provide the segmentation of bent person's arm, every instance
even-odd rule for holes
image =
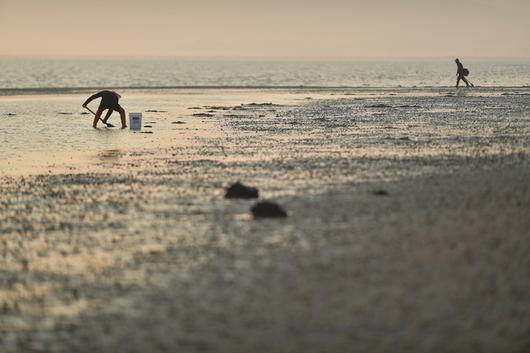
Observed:
[[[98,98],[102,97],[102,92],[99,92],[91,96],[84,102],[82,106],[85,107],[93,100]]]

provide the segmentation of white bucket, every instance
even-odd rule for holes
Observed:
[[[129,114],[129,121],[130,129],[138,131],[141,130],[142,126],[142,114],[141,112],[135,113],[136,112],[132,112],[130,113]]]

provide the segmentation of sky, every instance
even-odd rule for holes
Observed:
[[[320,59],[415,57],[503,57],[530,58],[530,0],[260,0],[42,0],[0,0],[0,56],[109,57],[245,58]]]

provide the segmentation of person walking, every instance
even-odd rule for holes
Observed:
[[[82,106],[88,109],[87,105],[94,99],[101,98],[100,104],[96,113],[95,114],[93,122],[93,127],[97,128],[98,119],[100,120],[109,127],[113,127],[113,125],[106,122],[114,111],[118,111],[120,115],[121,121],[121,128],[123,129],[127,128],[126,121],[126,113],[125,111],[118,102],[121,97],[119,94],[113,91],[104,90],[97,93],[91,96],[84,102]],[[104,119],[101,119],[101,116],[104,110],[108,110]]]
[[[456,72],[457,78],[456,86],[458,89],[459,85],[461,79],[466,85],[466,87],[470,87],[468,86],[474,87],[473,83],[472,83],[465,78],[469,75],[469,70],[465,68],[458,58],[457,59],[456,57],[455,62],[457,66],[457,74]]]

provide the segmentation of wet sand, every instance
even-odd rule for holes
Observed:
[[[0,351],[13,352],[144,352],[148,351],[269,352],[524,352],[530,350],[530,185],[530,123],[528,89],[447,90],[350,90],[281,92],[285,101],[275,101],[277,92],[260,91],[258,105],[245,100],[228,106],[201,106],[182,117],[210,133],[192,135],[177,145],[100,150],[69,174],[61,167],[41,175],[5,175],[1,178],[0,223]],[[252,220],[248,211],[255,201],[222,199],[224,188],[238,180],[259,188],[262,199],[277,201],[290,214],[286,220]],[[163,132],[153,126],[153,136]]]

